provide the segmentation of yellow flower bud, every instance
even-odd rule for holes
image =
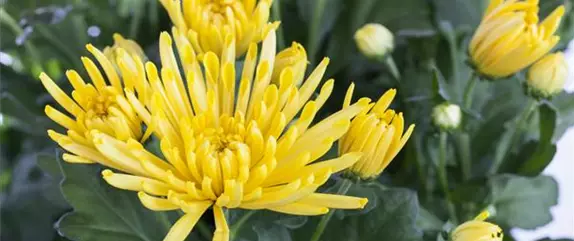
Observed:
[[[406,131],[404,131],[404,119],[402,113],[397,113],[393,110],[388,108],[396,94],[396,89],[391,89],[381,96],[379,100],[373,105],[371,109],[367,109],[353,119],[348,131],[339,141],[339,154],[342,155],[346,153],[357,152],[362,152],[363,154],[359,160],[352,166],[348,169],[348,173],[362,179],[371,179],[377,177],[390,163],[403,147],[411,135],[414,129],[414,125],[410,125]],[[352,84],[346,94],[344,104],[344,108],[350,105],[354,85]]]
[[[510,76],[530,65],[550,51],[559,41],[560,37],[554,34],[565,11],[564,6],[557,7],[544,21],[539,23],[538,14],[538,0],[512,1],[492,0],[486,11],[480,24],[474,34],[469,46],[469,52],[472,63],[480,74],[493,78],[498,78]]]
[[[297,86],[302,82],[304,77],[307,64],[308,63],[306,51],[302,45],[293,41],[291,47],[285,49],[277,54],[275,58],[275,62],[273,71],[272,75],[272,79],[273,83],[279,85],[281,72],[287,68],[290,67],[293,74],[293,78],[294,82]]]
[[[568,67],[563,54],[561,52],[547,55],[530,67],[527,76],[527,83],[528,91],[532,96],[545,98],[550,97],[558,93],[563,89],[568,73]]]
[[[440,128],[444,130],[450,130],[458,128],[461,122],[462,118],[462,113],[460,108],[458,105],[452,104],[445,102],[445,103],[438,105],[433,108],[432,115],[432,119],[434,124]]]
[[[503,234],[502,229],[498,226],[494,224],[484,221],[490,214],[486,211],[483,212],[473,220],[465,222],[454,229],[454,230],[451,234],[451,240],[454,241],[503,241]]]
[[[134,41],[130,39],[125,39],[121,34],[116,33],[113,34],[114,44],[111,46],[106,46],[103,51],[104,55],[112,62],[117,69],[120,69],[119,64],[117,60],[120,55],[119,49],[122,49],[126,53],[132,58],[137,57],[144,63],[147,59],[147,58],[142,48]]]
[[[355,32],[354,38],[358,48],[362,54],[369,58],[374,59],[380,59],[390,52],[394,49],[394,36],[387,28],[380,24],[376,23],[370,23],[365,25]]]

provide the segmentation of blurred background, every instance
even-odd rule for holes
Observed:
[[[85,75],[79,56],[88,55],[84,45],[91,43],[100,49],[113,43],[112,34],[119,33],[138,42],[143,48],[151,61],[158,62],[157,50],[159,32],[170,30],[169,18],[157,0],[0,0],[0,239],[4,241],[46,241],[67,240],[56,233],[54,226],[60,217],[71,210],[59,191],[60,176],[47,174],[60,172],[45,164],[45,159],[54,159],[57,148],[47,137],[46,130],[58,127],[43,115],[44,105],[53,101],[36,77],[44,71],[66,89],[65,70],[74,69]],[[397,49],[394,54],[400,68],[406,72],[405,79],[413,80],[399,86],[398,109],[412,108],[413,103],[428,100],[425,95],[431,88],[430,65],[442,67],[449,60],[447,51],[437,50],[452,44],[465,46],[465,39],[459,36],[468,36],[479,21],[487,0],[382,0],[376,2],[362,20],[357,20],[346,6],[355,0],[327,0],[322,23],[313,34],[308,23],[314,16],[308,0],[274,0],[282,5],[281,11],[272,15],[283,17],[282,47],[295,40],[305,45],[312,65],[323,56],[332,57],[326,77],[335,77],[338,82],[333,96],[324,111],[329,112],[339,107],[345,88],[352,79],[357,83],[357,95],[376,97],[385,90],[396,85],[390,75],[377,64],[368,61],[357,53],[352,40],[352,32],[367,20],[381,22],[397,35]],[[574,129],[570,129],[557,142],[558,150],[554,160],[544,172],[559,181],[560,195],[558,205],[552,208],[553,222],[534,230],[513,230],[512,235],[516,240],[527,241],[548,237],[574,239],[574,148]],[[407,180],[412,169],[404,168],[400,160],[396,160],[390,168],[391,178],[398,186],[417,187]],[[416,122],[418,131],[429,130],[428,112],[407,113],[408,123]],[[573,24],[574,16],[567,15],[560,33],[565,41],[571,39],[574,33]],[[541,12],[546,13],[565,2],[570,10],[570,0],[542,0]],[[320,44],[312,46],[307,45],[308,39],[319,39]],[[568,55],[574,71],[574,47]],[[456,54],[463,60],[466,53],[463,46]],[[571,91],[574,91],[574,75],[570,76]],[[568,43],[563,40],[558,49],[565,49]],[[452,36],[441,32],[450,27]],[[517,98],[512,103],[519,105],[523,99]],[[572,116],[565,116],[572,119],[564,123],[573,123]],[[501,127],[503,122],[492,122]],[[507,96],[503,92],[494,94]],[[449,36],[455,41],[448,41]]]

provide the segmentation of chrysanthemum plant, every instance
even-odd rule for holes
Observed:
[[[141,241],[167,240],[220,241],[323,240],[399,241],[408,240],[497,241],[511,237],[510,228],[534,229],[552,221],[549,209],[557,203],[558,183],[542,172],[556,154],[556,142],[574,121],[574,96],[562,92],[567,69],[562,51],[571,37],[572,7],[558,0],[408,1],[383,0],[377,1],[151,0],[140,9],[123,3],[117,6],[120,18],[132,14],[128,32],[111,35],[124,23],[104,24],[72,32],[103,33],[89,42],[61,43],[45,48],[46,56],[64,55],[61,66],[43,65],[36,47],[43,37],[47,43],[56,43],[59,33],[69,31],[66,18],[61,25],[37,26],[39,32],[19,50],[7,51],[22,60],[25,69],[2,67],[2,113],[8,124],[30,135],[7,140],[22,147],[6,158],[18,164],[8,169],[13,181],[4,189],[4,171],[0,173],[2,192],[2,239],[18,240]],[[138,29],[157,20],[154,11],[165,11],[160,22],[171,23],[163,32],[149,27],[144,36]],[[40,150],[44,151],[37,162],[48,175],[36,180],[29,161]],[[4,9],[0,9],[0,21],[18,33],[18,23]],[[21,73],[31,73],[36,82],[10,81]],[[70,25],[81,26],[78,14],[70,17]],[[85,43],[85,50],[76,54],[72,48]],[[467,9],[473,13],[463,14],[451,9]],[[21,200],[34,200],[34,206]]]

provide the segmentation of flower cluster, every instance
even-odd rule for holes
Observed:
[[[135,191],[144,206],[155,211],[181,210],[185,213],[172,227],[164,240],[184,240],[204,213],[212,207],[216,228],[213,240],[229,240],[230,233],[224,213],[225,209],[238,208],[252,210],[264,209],[295,215],[322,215],[332,209],[361,209],[369,201],[365,198],[315,192],[332,174],[352,167],[361,176],[371,176],[380,173],[405,143],[413,129],[413,125],[402,135],[404,121],[402,115],[386,109],[392,100],[395,90],[385,94],[375,105],[366,97],[351,104],[352,86],[341,110],[319,121],[315,117],[333,91],[335,81],[331,79],[320,85],[330,59],[324,58],[306,79],[307,58],[305,49],[298,42],[280,52],[276,52],[276,29],[279,23],[267,23],[268,2],[259,0],[258,7],[233,1],[190,1],[182,13],[180,1],[164,0],[164,4],[177,27],[170,33],[161,33],[159,46],[161,67],[147,61],[142,49],[134,42],[118,35],[114,35],[115,45],[102,51],[90,45],[86,46],[98,63],[85,56],[81,59],[92,82],[85,82],[75,70],[65,73],[74,89],[69,96],[44,73],[40,77],[45,87],[67,114],[50,106],[46,106],[46,115],[66,129],[66,134],[48,130],[49,136],[68,152],[62,156],[69,163],[98,163],[108,168],[101,173],[105,181],[116,188]],[[330,150],[336,141],[345,136],[342,145],[349,144],[360,137],[365,120],[377,127],[365,146],[353,145],[343,149],[339,157],[318,162],[317,160]],[[146,149],[146,142],[150,137],[159,140],[162,157]],[[236,73],[235,58],[245,53],[242,72]],[[376,158],[373,148],[388,153],[382,158]],[[208,19],[197,19],[200,14]],[[245,13],[256,11],[255,15]]]

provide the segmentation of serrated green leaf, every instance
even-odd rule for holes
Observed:
[[[98,165],[71,164],[59,161],[64,175],[64,180],[61,185],[62,193],[75,210],[63,216],[57,224],[57,228],[62,235],[73,240],[84,241],[94,241],[98,240],[115,241],[154,241],[163,239],[171,225],[166,213],[147,210],[139,201],[135,193],[114,188],[110,186],[101,178],[100,169]]]
[[[379,185],[354,185],[355,187],[352,186],[347,195],[356,196],[354,193],[357,188],[363,189],[359,192],[364,194],[366,188],[375,194],[377,207],[367,213],[359,215],[346,215],[342,219],[332,218],[323,234],[321,240],[326,241],[347,241],[356,240],[367,241],[390,240],[398,241],[409,240],[420,240],[422,237],[422,232],[416,224],[419,209],[417,196],[414,192],[407,189],[399,188],[384,188]]]
[[[552,219],[550,208],[557,204],[558,194],[558,184],[551,176],[525,177],[506,174],[494,176],[490,178],[489,183],[491,191],[492,203],[496,210],[495,223],[506,226],[528,229],[533,229],[549,223]]]

